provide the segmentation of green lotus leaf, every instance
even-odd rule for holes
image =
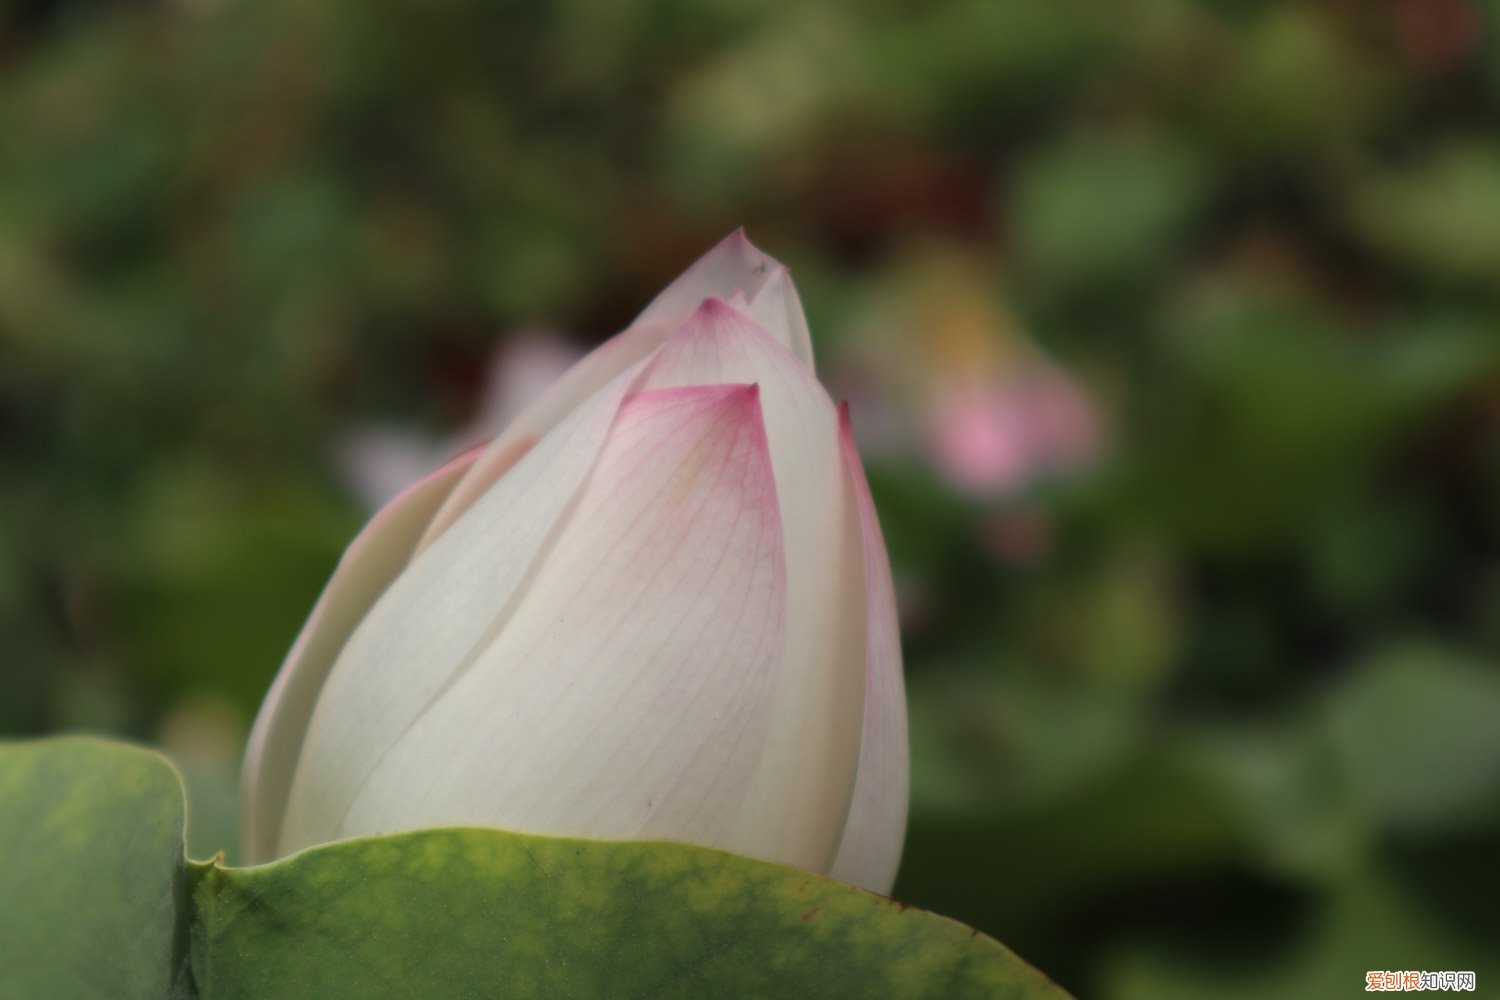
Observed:
[[[555,838],[486,829],[439,829],[356,839],[318,847],[266,866],[243,868],[184,861],[182,788],[168,761],[148,751],[92,739],[69,738],[0,746],[0,931],[0,998],[340,999],[447,998],[974,997],[1065,1000],[1065,993],[998,943],[963,924],[797,869],[692,845]]]
[[[88,738],[0,744],[0,996],[9,1000],[159,1000],[170,995],[187,955],[188,874],[184,865],[184,802],[180,780],[165,758],[140,748]]]

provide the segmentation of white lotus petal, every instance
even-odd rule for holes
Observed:
[[[758,324],[791,350],[810,370],[814,370],[814,359],[810,334],[803,306],[786,267],[778,265],[749,299],[750,315]]]
[[[572,835],[665,838],[723,844],[737,837],[731,826],[771,720],[787,596],[776,498],[756,387],[715,385],[647,392],[626,398],[595,468],[504,627],[385,757],[336,831],[341,837],[423,825],[477,824]],[[744,849],[775,857],[768,844],[745,842]]]
[[[424,549],[509,468],[503,459],[517,441],[538,439],[603,386],[659,348],[686,320],[703,300],[712,296],[728,297],[739,291],[751,296],[784,267],[751,244],[742,230],[737,230],[706,254],[656,297],[630,326],[586,355],[518,416],[498,438],[433,519],[418,548]],[[801,308],[793,289],[789,307]]]
[[[272,859],[292,776],[315,702],[342,645],[379,595],[406,565],[427,522],[478,455],[477,450],[459,458],[395,497],[379,511],[347,548],[279,672],[259,712],[247,747],[242,784],[242,848],[251,864]]]
[[[442,692],[453,684],[503,625],[518,600],[529,571],[594,464],[619,404],[636,371],[628,370],[538,441],[500,481],[476,499],[449,529],[416,556],[350,635],[324,685],[295,772],[278,847],[279,855],[331,838],[360,788],[382,758]]]
[[[731,234],[695,263],[651,302],[632,327],[649,326],[658,330],[658,343],[674,333],[697,309],[706,298],[728,298],[738,292],[752,299],[769,279],[784,268],[780,263],[754,246],[741,228]]]
[[[706,300],[684,326],[645,367],[640,385],[642,389],[726,382],[758,382],[786,544],[788,619],[776,709],[756,777],[730,829],[750,842],[774,844],[765,854],[814,871],[827,871],[842,833],[857,762],[864,686],[863,560],[855,496],[844,467],[835,408],[810,371],[786,348],[725,301]],[[733,840],[729,849],[748,849]]]
[[[886,547],[848,419],[847,406],[840,411],[840,431],[847,468],[857,496],[863,540],[866,591],[867,657],[864,715],[858,771],[845,832],[830,873],[833,877],[887,895],[894,883],[904,841],[909,791],[909,760],[907,720],[896,601]]]

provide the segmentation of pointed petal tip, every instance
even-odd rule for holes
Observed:
[[[785,269],[785,265],[758,247],[749,237],[745,226],[741,225],[734,230],[720,242],[719,248],[732,249],[740,253],[754,265],[755,273],[760,274]]]
[[[736,293],[731,298],[715,295],[704,298],[689,317],[684,327],[699,331],[719,332],[728,329],[738,330],[753,327],[758,329],[759,325],[755,321],[747,312],[748,306],[742,307],[736,304],[736,300],[744,302],[742,294]]]
[[[796,296],[792,275],[790,267],[756,249],[763,260],[761,273],[765,275],[751,299],[758,302],[766,298]],[[802,309],[798,299],[797,310]]]
[[[726,402],[743,403],[759,399],[759,382],[731,382],[716,386],[710,386],[704,387],[709,394],[718,396]]]
[[[703,299],[695,311],[695,316],[714,317],[720,317],[741,312],[728,299],[714,294]]]
[[[748,237],[745,227],[740,226],[721,239],[710,253],[728,251],[740,260],[760,258],[766,257]]]
[[[746,248],[757,253],[760,252],[753,242],[749,237],[745,226],[739,226],[725,238],[724,242],[729,243]]]
[[[758,382],[732,383],[725,386],[723,399],[726,409],[733,408],[743,409],[748,416],[751,411],[758,415],[760,408],[760,386]]]
[[[760,407],[760,384],[755,382],[741,384],[737,387],[736,398],[747,409],[754,409],[758,414]]]
[[[760,384],[756,382],[717,382],[705,384],[646,389],[627,398],[640,401],[633,405],[644,405],[644,397],[652,397],[660,401],[693,401],[704,407],[708,413],[718,412],[725,413],[741,409],[758,409],[760,404]]]

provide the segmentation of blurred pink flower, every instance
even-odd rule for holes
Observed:
[[[1013,496],[1041,477],[1086,466],[1098,458],[1106,434],[1097,404],[1077,380],[1038,349],[1010,315],[995,302],[986,276],[970,257],[952,251],[905,262],[885,278],[858,336],[846,338],[831,364],[837,389],[850,399],[860,444],[872,458],[888,461],[924,460],[954,489],[986,500]]]
[[[1070,378],[1048,363],[1034,363],[1029,371],[987,378],[958,378],[948,387],[937,386],[927,415],[932,463],[956,487],[974,495],[1012,494],[1038,476],[1054,470],[1083,465],[1097,454],[1099,431],[1092,402]]]

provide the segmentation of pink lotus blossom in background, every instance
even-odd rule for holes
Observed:
[[[1033,344],[1013,318],[998,306],[986,282],[961,257],[941,255],[908,268],[906,279],[886,282],[893,289],[836,349],[832,364],[835,386],[854,401],[859,440],[869,454],[889,462],[924,462],[956,491],[987,501],[1014,498],[1036,481],[1055,474],[1086,468],[1101,455],[1105,436],[1101,411],[1082,383]]]
[[[1061,370],[1045,362],[1033,361],[1025,372],[1011,375],[988,373],[989,377],[956,378],[933,393],[928,415],[931,460],[950,483],[961,491],[980,496],[1015,494],[1035,478],[1057,470],[1084,466],[1096,456],[1099,446],[1099,426],[1092,402]]]

